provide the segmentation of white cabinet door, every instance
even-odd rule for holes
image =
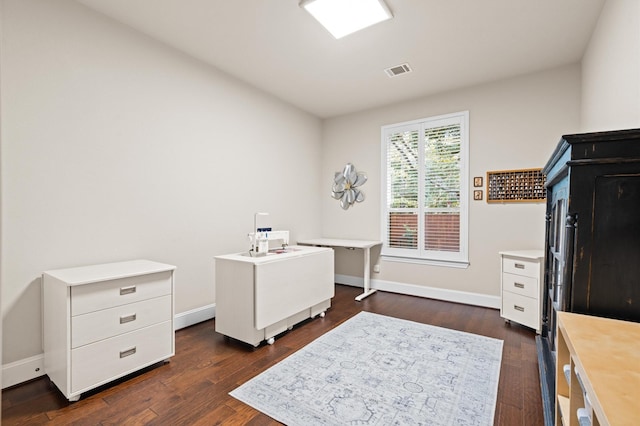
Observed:
[[[322,252],[301,256],[283,261],[276,261],[255,265],[255,328],[261,329],[266,327],[334,296],[334,258],[332,249]]]

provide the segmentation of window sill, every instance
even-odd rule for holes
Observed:
[[[382,261],[392,262],[407,263],[425,265],[447,267],[452,268],[465,269],[469,267],[470,263],[467,261],[459,261],[443,260],[429,259],[408,257],[385,255],[380,256]]]

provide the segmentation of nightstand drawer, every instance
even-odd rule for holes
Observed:
[[[71,322],[71,347],[75,348],[121,334],[162,322],[170,320],[172,313],[172,303],[171,294],[143,301],[115,307],[72,317]]]
[[[535,329],[539,329],[539,323],[538,300],[506,291],[502,295],[502,316],[506,318]]]
[[[505,272],[535,278],[540,278],[540,265],[539,263],[521,259],[508,257],[504,256],[502,260],[502,271]]]
[[[503,273],[502,283],[503,287],[503,291],[507,291],[529,297],[537,299],[539,291],[538,284],[538,279],[524,276],[507,273]]]
[[[173,329],[171,320],[156,325],[138,330],[71,350],[71,393],[81,392],[130,373],[150,364],[167,359],[173,355],[172,337]]]
[[[73,316],[140,301],[169,294],[172,292],[171,271],[167,271],[140,276],[129,277],[120,279],[105,281],[89,285],[79,285],[71,288],[71,312]]]

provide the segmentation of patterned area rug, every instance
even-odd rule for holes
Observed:
[[[503,341],[478,335],[418,323],[366,312],[361,312],[282,361],[234,390],[229,394],[278,421],[289,425],[493,425]]]

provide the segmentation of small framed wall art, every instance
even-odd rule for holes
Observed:
[[[483,185],[483,177],[474,177],[473,183],[474,187],[482,187]]]
[[[474,200],[482,200],[483,198],[483,191],[481,190],[474,190],[473,193]]]

